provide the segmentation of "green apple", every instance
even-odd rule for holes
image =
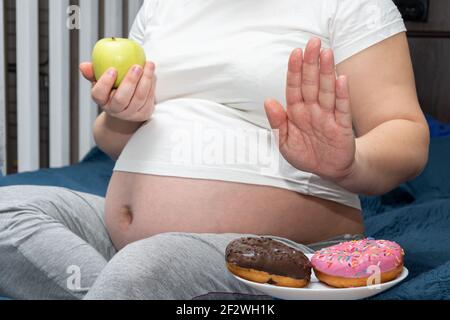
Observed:
[[[92,53],[92,60],[95,77],[98,80],[108,69],[113,68],[117,69],[118,75],[113,88],[118,88],[120,84],[125,77],[132,66],[137,65],[144,67],[146,62],[146,57],[144,49],[136,42],[130,39],[114,38],[106,38],[97,42]]]

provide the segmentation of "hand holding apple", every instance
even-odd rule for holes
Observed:
[[[131,67],[138,65],[144,67],[146,60],[145,50],[136,42],[130,39],[114,38],[106,38],[97,42],[92,53],[92,60],[94,69],[95,77],[98,80],[110,68],[114,68],[119,73],[113,88],[118,88]]]
[[[94,65],[88,61],[80,65],[80,70],[84,77],[93,84],[92,93],[93,100],[102,108],[104,112],[113,117],[122,120],[133,122],[144,122],[149,120],[154,111],[155,105],[155,89],[156,85],[155,66],[153,62],[144,62],[143,67],[139,64],[131,65],[125,76],[120,82],[120,85],[116,90],[115,86],[119,77],[119,71],[114,67],[110,67],[105,70],[99,78],[96,78]]]

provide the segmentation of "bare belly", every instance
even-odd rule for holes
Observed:
[[[310,243],[323,240],[337,235],[363,233],[363,219],[359,210],[329,201],[276,188],[206,180],[198,180],[115,172],[110,183],[106,199],[105,217],[108,230],[116,248],[120,249],[130,243],[162,233],[171,232],[200,233],[236,233],[280,236],[302,243]]]

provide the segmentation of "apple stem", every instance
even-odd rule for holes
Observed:
[[[111,40],[116,41],[116,38],[114,37],[111,38],[113,39]]]

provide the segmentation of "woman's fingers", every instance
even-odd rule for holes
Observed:
[[[303,57],[303,53],[302,49],[297,49],[292,52],[289,60],[287,78],[286,96],[286,100],[288,108],[293,105],[303,102],[301,83],[302,85],[302,71]]]
[[[346,128],[352,128],[352,120],[350,104],[350,97],[348,84],[348,80],[346,76],[340,76],[336,82],[336,106],[335,113],[336,123],[340,126]]]
[[[312,38],[308,43],[305,51],[303,63],[302,84],[302,94],[304,101],[308,104],[312,104],[317,102],[318,98],[320,79],[319,62],[320,58],[321,44],[321,40],[318,38]]]
[[[127,109],[133,97],[140,79],[142,75],[143,71],[142,67],[138,65],[134,65],[130,70],[126,76],[123,80],[120,85],[107,107],[107,111],[116,114],[123,112]]]
[[[89,62],[84,62],[80,64],[79,68],[84,78],[91,82],[95,82],[96,81],[93,68],[93,64]]]
[[[112,90],[117,77],[117,71],[113,68],[111,68],[99,79],[93,87],[92,92],[92,99],[99,105],[103,107],[110,101],[111,93]]]
[[[132,119],[140,110],[146,106],[146,103],[152,91],[153,82],[155,66],[152,62],[147,62],[144,67],[143,74],[137,86],[131,101],[126,109],[118,115],[125,119]]]
[[[143,107],[141,109],[140,108],[136,114],[136,119],[133,121],[145,121],[149,120],[154,112],[155,108],[155,94],[156,82],[156,78],[153,79],[152,87],[151,91]]]
[[[143,68],[138,65],[132,67],[118,89],[114,89],[114,85],[118,75],[117,71],[113,68],[110,69],[96,82],[92,64],[88,62],[80,64],[80,71],[86,79],[93,82],[92,97],[95,102],[102,107],[104,111],[115,117],[125,120],[142,122],[149,119],[154,110],[154,97],[155,91],[156,77],[154,71],[156,66],[151,62],[147,62]]]
[[[107,107],[107,111],[117,115],[127,109],[134,95],[137,88],[139,82],[143,74],[143,68],[138,65],[134,65],[129,71],[127,75],[123,80],[111,100]]]
[[[135,94],[131,103],[130,107],[136,108],[137,111],[142,108],[145,104],[152,90],[155,66],[152,62],[147,62],[144,68],[144,72],[142,77],[136,90]]]
[[[320,106],[326,111],[333,112],[336,102],[336,78],[334,56],[332,49],[325,49],[320,55],[320,79],[319,102]]]
[[[265,101],[265,108],[268,119],[272,129],[276,131],[277,136],[278,134],[279,146],[283,145],[287,138],[288,131],[288,127],[287,114],[284,109],[282,105],[277,101],[273,99],[269,99]]]
[[[155,75],[154,74],[152,81],[152,85],[151,89],[144,106],[139,109],[138,112],[150,105],[150,106],[154,106],[156,103],[155,92],[156,94],[156,84],[157,80]]]

